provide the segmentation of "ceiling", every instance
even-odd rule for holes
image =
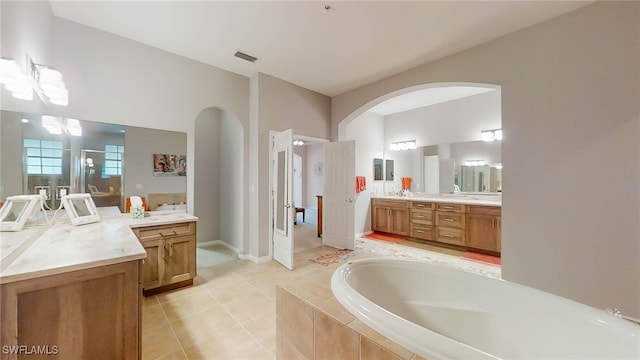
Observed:
[[[326,1],[97,1],[65,1],[51,0],[51,7],[54,15],[246,76],[261,72],[328,96],[333,96],[491,40],[588,4],[594,1]],[[254,64],[233,56],[238,50],[258,58]]]

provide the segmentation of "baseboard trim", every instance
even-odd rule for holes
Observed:
[[[221,240],[211,240],[213,241],[201,242],[196,244],[196,247],[203,246],[217,245],[221,245],[233,251],[240,256],[240,249],[237,248]]]
[[[256,256],[249,254],[241,254],[240,249],[237,248],[221,240],[214,240],[210,241],[202,242],[196,244],[197,247],[201,245],[204,246],[215,245],[219,244],[233,251],[237,254],[239,259],[243,260],[247,260],[251,261],[255,263],[264,263],[268,262],[272,260],[271,256],[256,257]]]
[[[248,260],[259,264],[268,262],[272,260],[271,256],[269,256],[257,257],[251,254],[249,254],[243,255],[239,254],[239,258],[242,260]]]

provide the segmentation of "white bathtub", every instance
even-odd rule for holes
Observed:
[[[338,301],[359,319],[390,339],[425,358],[455,358],[474,359],[491,358],[568,359],[636,359],[640,358],[640,326],[614,316],[604,311],[551,294],[517,284],[451,268],[427,263],[392,259],[365,259],[351,261],[340,266],[332,276],[331,288]]]

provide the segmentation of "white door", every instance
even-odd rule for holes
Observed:
[[[343,142],[333,142],[325,144],[325,161],[323,207],[323,229],[322,234],[323,244],[337,248],[354,250],[355,246],[355,141],[347,141]]]
[[[292,205],[293,153],[292,137],[293,133],[292,129],[288,129],[275,135],[274,139],[273,154],[273,208],[274,220],[273,243],[273,253],[274,259],[289,269],[293,271],[293,221],[294,209]]]

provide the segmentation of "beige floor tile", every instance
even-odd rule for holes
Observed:
[[[180,345],[169,324],[164,324],[166,325],[157,326],[153,328],[142,330],[142,356],[144,360],[152,360],[173,352],[180,350]]]
[[[247,282],[243,280],[237,282],[223,286],[215,287],[210,287],[206,289],[219,303],[224,305],[229,302],[242,297],[253,296],[258,296],[262,294],[260,291]]]
[[[254,294],[256,295],[244,296],[226,303],[222,306],[239,322],[243,322],[266,315],[270,315],[275,316],[275,298],[269,297],[263,294]]]
[[[212,338],[223,336],[229,331],[240,328],[240,323],[237,321],[221,307],[215,307],[200,313],[177,320],[170,323],[173,328],[178,339],[183,347],[206,341]]]
[[[275,357],[276,351],[276,319],[275,315],[269,314],[261,317],[246,321],[242,325],[273,357]]]
[[[191,286],[185,287],[173,290],[156,295],[160,303],[177,300],[186,296],[197,293],[205,291],[207,289],[202,285],[193,285]]]
[[[188,360],[186,356],[186,355],[182,349],[176,351],[161,357],[156,360]]]
[[[142,329],[149,329],[153,328],[157,326],[164,325],[168,324],[168,321],[162,308],[160,304],[145,306],[142,309]]]
[[[142,299],[142,305],[144,306],[148,306],[160,304],[156,296],[154,295],[151,296],[146,296],[148,297],[143,296]]]
[[[271,357],[258,343],[251,335],[242,328],[238,327],[226,330],[224,333],[221,333],[202,342],[185,347],[185,352],[190,360],[201,359],[256,359],[263,355],[265,359]]]
[[[177,299],[172,301],[162,302],[161,306],[165,313],[169,321],[172,321],[192,315],[203,312],[214,307],[220,306],[214,298],[206,291],[201,291]]]

